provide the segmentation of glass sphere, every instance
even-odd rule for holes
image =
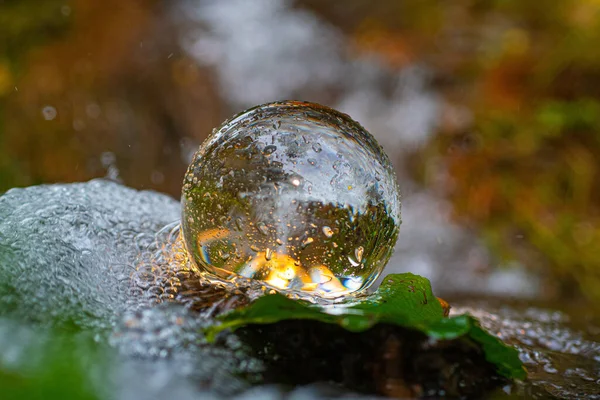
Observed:
[[[308,293],[312,296],[336,297],[363,290],[376,279],[391,256],[399,231],[400,221],[400,197],[393,168],[387,156],[371,134],[347,115],[318,104],[293,101],[285,101],[258,106],[245,111],[222,124],[200,147],[186,173],[182,195],[183,211],[182,222],[184,239],[190,256],[200,269],[220,280],[231,280],[241,276],[262,281],[270,287]]]

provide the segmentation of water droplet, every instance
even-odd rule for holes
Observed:
[[[323,226],[322,230],[325,236],[329,238],[333,236],[334,232],[329,226]]]
[[[257,227],[260,233],[266,236],[269,234],[269,230],[265,223],[261,222],[260,221],[257,225]]]
[[[270,261],[272,258],[273,253],[271,249],[269,248],[268,247],[265,251],[265,259],[266,261]]]
[[[227,260],[230,256],[230,254],[226,252],[220,251],[219,250],[219,255],[223,260]]]
[[[314,239],[312,237],[308,237],[302,242],[301,247],[303,249],[307,247],[309,245],[314,242]]]
[[[270,155],[277,150],[277,147],[273,145],[269,145],[264,148],[263,153],[265,155]]]
[[[296,175],[292,175],[290,178],[290,182],[295,186],[300,186],[303,181],[303,178],[300,176]]]
[[[235,219],[235,227],[236,227],[238,231],[243,231],[243,226],[242,219],[238,217],[238,218]]]
[[[360,246],[355,249],[355,255],[356,259],[359,263],[362,262],[363,255],[364,251],[364,248],[361,246]]]
[[[320,144],[318,143],[314,143],[312,146],[312,148],[315,152],[320,153],[322,150],[322,148]]]

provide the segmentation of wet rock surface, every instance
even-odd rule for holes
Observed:
[[[219,336],[217,345],[208,345],[200,332],[216,314],[248,301],[243,292],[229,293],[202,283],[185,265],[174,227],[181,213],[178,201],[154,192],[139,192],[105,180],[79,184],[42,186],[11,190],[0,197],[0,324],[0,342],[4,350],[0,360],[0,370],[22,371],[38,359],[31,356],[50,346],[47,329],[73,332],[74,337],[87,337],[107,353],[102,364],[94,365],[93,359],[81,367],[98,396],[122,399],[187,398],[245,398],[288,399],[368,397],[368,392],[386,396],[481,396],[485,389],[503,383],[493,379],[481,357],[463,344],[447,343],[443,346],[384,325],[364,335],[328,331],[338,327],[293,322]],[[483,325],[509,343],[517,346],[529,370],[529,382],[502,386],[505,394],[538,398],[598,398],[600,352],[597,330],[573,328],[567,314],[530,308],[521,309],[471,302],[455,307],[454,312],[470,312],[482,320]]]
[[[267,368],[264,374],[264,380],[291,384],[302,384],[323,380],[334,382],[352,390],[364,393],[374,393],[391,398],[440,397],[480,398],[506,381],[497,377],[493,366],[486,362],[480,348],[467,340],[459,340],[438,342],[430,340],[422,333],[384,324],[378,325],[365,333],[351,333],[338,326],[323,323],[303,321],[286,321],[273,325],[248,327],[240,331],[239,335],[244,342],[250,344],[254,354],[266,363]]]

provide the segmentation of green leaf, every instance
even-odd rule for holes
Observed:
[[[463,315],[450,318],[444,317],[444,310],[439,301],[433,294],[428,280],[411,273],[389,275],[374,294],[343,303],[332,305],[319,305],[300,300],[292,300],[280,294],[267,295],[242,308],[233,311],[218,318],[220,323],[206,329],[207,340],[212,341],[217,334],[227,329],[234,330],[247,325],[264,324],[272,324],[286,320],[311,320],[338,325],[352,332],[366,331],[377,323],[386,323],[420,331],[437,340],[450,340],[460,338],[472,341],[480,345],[485,354],[487,361],[495,365],[499,374],[510,379],[525,379],[525,371],[518,357],[518,352],[481,328],[476,319],[471,316]]]

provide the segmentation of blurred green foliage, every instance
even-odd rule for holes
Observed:
[[[427,160],[438,159],[449,167],[450,175],[445,188],[454,203],[457,217],[482,229],[492,248],[505,259],[516,259],[539,270],[561,298],[582,295],[600,303],[600,253],[596,248],[600,238],[600,84],[600,52],[596,51],[600,38],[600,1],[564,1],[530,2],[504,0],[491,2],[472,2],[471,16],[482,21],[496,21],[496,26],[478,26],[480,52],[461,68],[458,75],[471,80],[468,95],[456,101],[473,110],[473,122],[465,126],[442,125],[437,137],[425,152]],[[433,182],[435,171],[425,166],[429,182]]]
[[[4,59],[10,63],[13,69],[20,60],[23,54],[32,48],[62,33],[68,22],[67,15],[71,12],[67,2],[56,0],[47,0],[43,2],[32,0],[6,0],[0,3],[0,53]]]

